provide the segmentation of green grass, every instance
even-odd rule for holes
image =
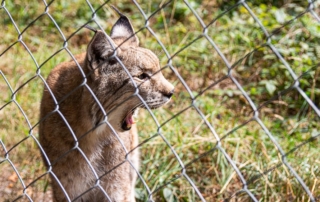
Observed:
[[[196,100],[192,101],[191,96],[180,80],[169,67],[164,69],[164,74],[175,85],[176,91],[172,101],[166,106],[153,112],[162,127],[159,135],[157,126],[148,112],[141,109],[138,123],[140,142],[147,140],[141,147],[141,167],[140,172],[152,193],[152,198],[156,201],[199,201],[200,199],[184,174],[188,176],[207,201],[219,201],[229,198],[244,186],[223,153],[225,151],[239,169],[248,184],[247,188],[261,201],[308,201],[308,197],[293,175],[282,162],[282,158],[274,144],[258,122],[254,120],[251,106],[228,75],[228,69],[211,44],[202,34],[203,29],[189,8],[182,1],[173,1],[162,10],[153,15],[149,20],[150,26],[172,57],[172,64],[187,84]],[[243,5],[232,8],[235,1],[216,1],[190,1],[190,5],[196,10],[206,25],[217,18],[208,28],[207,34],[216,44],[232,66],[232,76],[237,80],[259,109],[259,117],[286,155],[286,160],[302,179],[315,197],[320,197],[319,184],[320,168],[319,149],[320,119],[300,94],[295,89],[279,94],[293,85],[294,81],[287,69],[266,44],[267,38]],[[10,160],[18,171],[26,186],[30,185],[26,192],[36,201],[44,201],[51,198],[47,175],[31,183],[46,172],[36,142],[32,137],[38,138],[38,127],[39,107],[43,85],[41,77],[46,78],[52,68],[63,61],[72,59],[65,50],[57,52],[63,48],[62,37],[48,16],[44,15],[28,27],[29,24],[44,12],[45,7],[42,2],[6,1],[6,6],[21,31],[27,28],[22,35],[22,39],[32,53],[40,68],[40,74],[37,74],[37,67],[23,45],[19,42],[2,55],[3,50],[18,40],[18,34],[4,9],[0,9],[1,42],[0,47],[0,71],[8,81],[15,94],[13,103],[11,91],[0,73],[0,107],[7,105],[0,110],[0,161],[4,158],[5,150],[2,145],[9,151]],[[300,87],[319,109],[320,104],[319,53],[320,25],[309,12],[287,24],[307,8],[307,4],[277,1],[272,4],[265,1],[258,1],[254,4],[248,1],[249,6],[271,35],[270,42],[281,54],[299,78]],[[55,20],[66,38],[70,37],[78,28],[91,19],[92,13],[85,1],[74,1],[62,2],[54,1],[49,8],[49,13]],[[111,1],[97,11],[98,21],[108,33],[118,17],[109,5],[113,4],[130,17],[136,30],[142,28],[145,22],[138,10],[131,2],[123,1],[119,3]],[[8,160],[0,163],[0,198],[9,202],[22,194],[22,186]],[[168,59],[161,47],[151,33],[144,29],[138,33],[142,46],[152,50],[159,56],[162,67],[167,64]],[[74,55],[84,51],[93,34],[81,28],[68,42],[68,48]],[[143,1],[139,4],[148,16],[162,6],[164,1]],[[146,201],[148,194],[142,182],[138,181],[136,191],[137,201]],[[217,140],[196,109],[201,110],[203,116],[221,139],[221,149],[217,148]],[[183,163],[182,167],[164,140],[169,143]],[[240,192],[237,196],[239,201],[248,201],[249,196]],[[96,10],[104,2],[96,0],[93,6]],[[319,11],[318,1],[315,10]],[[29,122],[24,118],[23,111]],[[228,11],[218,18],[224,11]]]

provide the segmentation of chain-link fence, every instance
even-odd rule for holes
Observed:
[[[78,151],[94,173],[94,184],[87,190],[72,199],[76,200],[95,189],[103,190],[102,179],[127,162],[138,175],[134,198],[139,201],[291,201],[316,201],[320,199],[320,161],[319,157],[320,113],[319,44],[320,34],[319,2],[310,0],[300,1],[208,1],[125,1],[121,2],[105,1],[55,1],[11,2],[3,0],[0,7],[1,30],[0,57],[0,201],[52,201],[52,192],[49,176],[55,176],[52,165],[44,154],[48,167],[42,162],[40,151],[44,151],[39,141],[39,125],[46,117],[39,121],[39,112],[43,86],[49,87],[46,79],[52,69],[60,63],[70,60],[76,62],[78,70],[83,73],[77,54],[85,51],[94,34],[84,26],[89,25],[108,34],[119,16],[110,6],[113,5],[130,18],[142,46],[151,50],[159,57],[162,72],[175,87],[175,92],[170,103],[153,111],[137,89],[124,103],[136,96],[147,110],[141,110],[138,120],[139,141],[131,151],[126,148],[121,137],[108,119],[109,111],[105,111],[99,99],[83,74],[84,81],[76,87],[88,91],[104,117],[93,130],[104,124],[109,127],[124,152],[123,160],[102,175],[95,171],[80,142],[60,106],[63,101],[54,101],[56,107],[48,116],[56,114],[63,119],[66,128],[74,138],[74,147],[64,154]],[[139,148],[141,161],[140,169],[127,157]],[[122,59],[115,54],[116,61],[129,73]],[[111,199],[104,191],[105,200]],[[50,181],[60,181],[56,176]],[[84,137],[92,131],[85,131]]]

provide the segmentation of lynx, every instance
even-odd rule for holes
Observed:
[[[54,201],[109,201],[130,202],[135,201],[134,188],[139,166],[139,150],[135,148],[138,144],[137,128],[133,121],[138,108],[146,108],[145,103],[151,109],[157,108],[167,103],[173,94],[174,88],[172,84],[166,80],[161,72],[158,57],[151,51],[139,46],[139,41],[129,20],[126,16],[120,14],[118,21],[113,25],[110,36],[106,35],[103,31],[97,30],[87,48],[87,52],[76,56],[77,65],[74,60],[62,63],[54,68],[48,76],[41,101],[39,138],[44,153],[43,158],[51,177]]]

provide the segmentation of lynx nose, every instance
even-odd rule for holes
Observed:
[[[174,89],[169,92],[163,93],[164,95],[165,96],[169,98],[171,98],[174,92]]]

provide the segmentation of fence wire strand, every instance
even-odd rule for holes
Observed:
[[[22,198],[28,201],[35,201],[28,192],[28,188],[47,175],[52,175],[63,191],[68,201],[72,201],[56,175],[52,170],[52,166],[63,157],[74,151],[79,152],[89,166],[95,178],[95,184],[90,188],[73,200],[75,201],[94,189],[100,189],[107,200],[112,201],[101,185],[101,179],[125,163],[129,163],[137,174],[148,196],[148,201],[157,201],[153,197],[158,192],[178,180],[183,179],[187,181],[200,201],[207,201],[206,196],[204,196],[202,190],[189,175],[187,171],[196,162],[205,156],[211,155],[215,152],[219,152],[228,163],[228,168],[233,170],[232,173],[238,178],[242,185],[240,189],[235,190],[229,196],[223,199],[228,201],[238,197],[244,192],[252,201],[260,201],[259,193],[253,192],[249,186],[259,178],[263,178],[276,169],[283,166],[298,183],[302,188],[310,201],[314,202],[319,200],[319,196],[313,195],[313,188],[307,185],[305,177],[301,176],[288,160],[287,157],[303,146],[319,139],[320,133],[300,143],[290,150],[284,150],[278,140],[270,129],[261,118],[260,113],[262,108],[283,96],[294,91],[300,94],[316,115],[320,118],[320,108],[301,87],[300,81],[304,74],[298,76],[293,68],[273,42],[272,38],[278,31],[300,19],[304,16],[310,14],[316,23],[320,23],[320,18],[316,10],[317,1],[307,0],[308,6],[299,14],[276,29],[270,32],[255,13],[251,2],[244,0],[238,1],[212,19],[207,23],[202,19],[201,14],[194,6],[192,1],[181,1],[188,9],[196,19],[198,24],[201,28],[201,34],[171,54],[171,49],[163,43],[152,26],[151,20],[163,10],[176,1],[167,1],[159,6],[155,11],[150,14],[144,10],[138,1],[133,0],[132,3],[139,12],[144,22],[144,26],[134,33],[137,34],[146,30],[158,44],[167,58],[167,64],[161,69],[169,69],[183,86],[191,100],[191,104],[186,107],[163,122],[160,122],[145,100],[139,93],[139,89],[129,71],[117,55],[117,47],[112,47],[115,51],[113,56],[119,62],[134,84],[136,91],[129,99],[138,98],[146,109],[157,128],[155,133],[143,141],[132,150],[128,150],[120,137],[109,121],[108,116],[112,111],[105,111],[104,107],[88,84],[87,78],[69,45],[69,41],[88,24],[95,24],[109,39],[108,34],[104,31],[105,27],[100,22],[99,13],[105,7],[111,5],[110,1],[105,1],[96,9],[90,1],[86,0],[87,5],[93,17],[79,27],[68,38],[57,22],[50,8],[55,1],[47,2],[43,0],[45,10],[23,29],[19,25],[18,20],[14,19],[6,5],[7,1],[3,0],[0,7],[0,12],[4,12],[12,24],[16,32],[15,41],[8,45],[4,45],[4,50],[0,55],[1,59],[6,57],[6,52],[21,44],[34,63],[34,70],[30,78],[14,90],[2,66],[0,70],[0,74],[6,85],[7,91],[11,96],[0,108],[0,113],[9,105],[15,104],[27,125],[28,135],[12,146],[6,148],[6,143],[0,138],[0,164],[8,163],[17,176],[22,188],[22,194],[11,200],[19,202]],[[60,108],[60,104],[79,88],[83,88],[87,90],[103,115],[103,119],[92,131],[104,125],[110,128],[126,155],[113,169],[101,176],[97,173],[83,150],[79,147],[79,140]],[[34,130],[43,120],[35,124],[31,123],[27,114],[20,104],[16,96],[22,88],[27,88],[28,84],[39,78],[48,91],[57,107],[47,117],[55,113],[59,114],[74,139],[74,147],[66,152],[55,161],[51,162],[45,153]],[[291,85],[274,96],[264,103],[256,104],[235,73],[235,67],[259,50],[261,48],[269,48],[289,73],[293,80]],[[259,173],[249,177],[244,175],[239,164],[223,145],[223,141],[236,132],[250,123],[258,124],[276,148],[281,160],[270,168],[266,168]],[[230,61],[216,41],[209,33],[209,29],[213,29],[217,21],[231,11],[240,7],[244,8],[257,24],[264,35],[263,43],[234,63]],[[251,108],[251,113],[247,120],[220,135],[216,128],[208,119],[206,114],[197,104],[201,96],[225,80],[230,80],[245,99]],[[219,69],[225,69],[228,73],[223,77],[216,80],[195,95],[186,78],[180,74],[173,62],[178,55],[201,40],[206,40],[215,51],[220,59],[225,64]],[[189,110],[194,110],[198,115],[216,143],[213,147],[188,162],[184,161],[172,142],[166,136],[162,129],[170,122]],[[175,162],[179,165],[180,173],[154,189],[143,176],[144,170],[135,167],[129,156],[134,150],[148,143],[159,136],[175,158]],[[83,78],[83,82],[73,91],[66,95],[62,100],[58,101],[46,82],[42,72],[44,66],[49,64],[52,57],[59,57],[60,52],[68,54],[76,64]],[[62,39],[63,45],[59,50],[55,51],[42,63],[35,58],[34,52],[25,41],[24,34],[43,17],[49,18]],[[40,149],[49,167],[47,171],[31,181],[25,182],[20,173],[24,171],[18,169],[16,164],[11,159],[11,152],[28,139],[32,140]],[[87,136],[91,131],[82,134],[81,138]],[[316,64],[312,69],[316,70],[320,64]],[[0,179],[2,174],[0,166]]]

